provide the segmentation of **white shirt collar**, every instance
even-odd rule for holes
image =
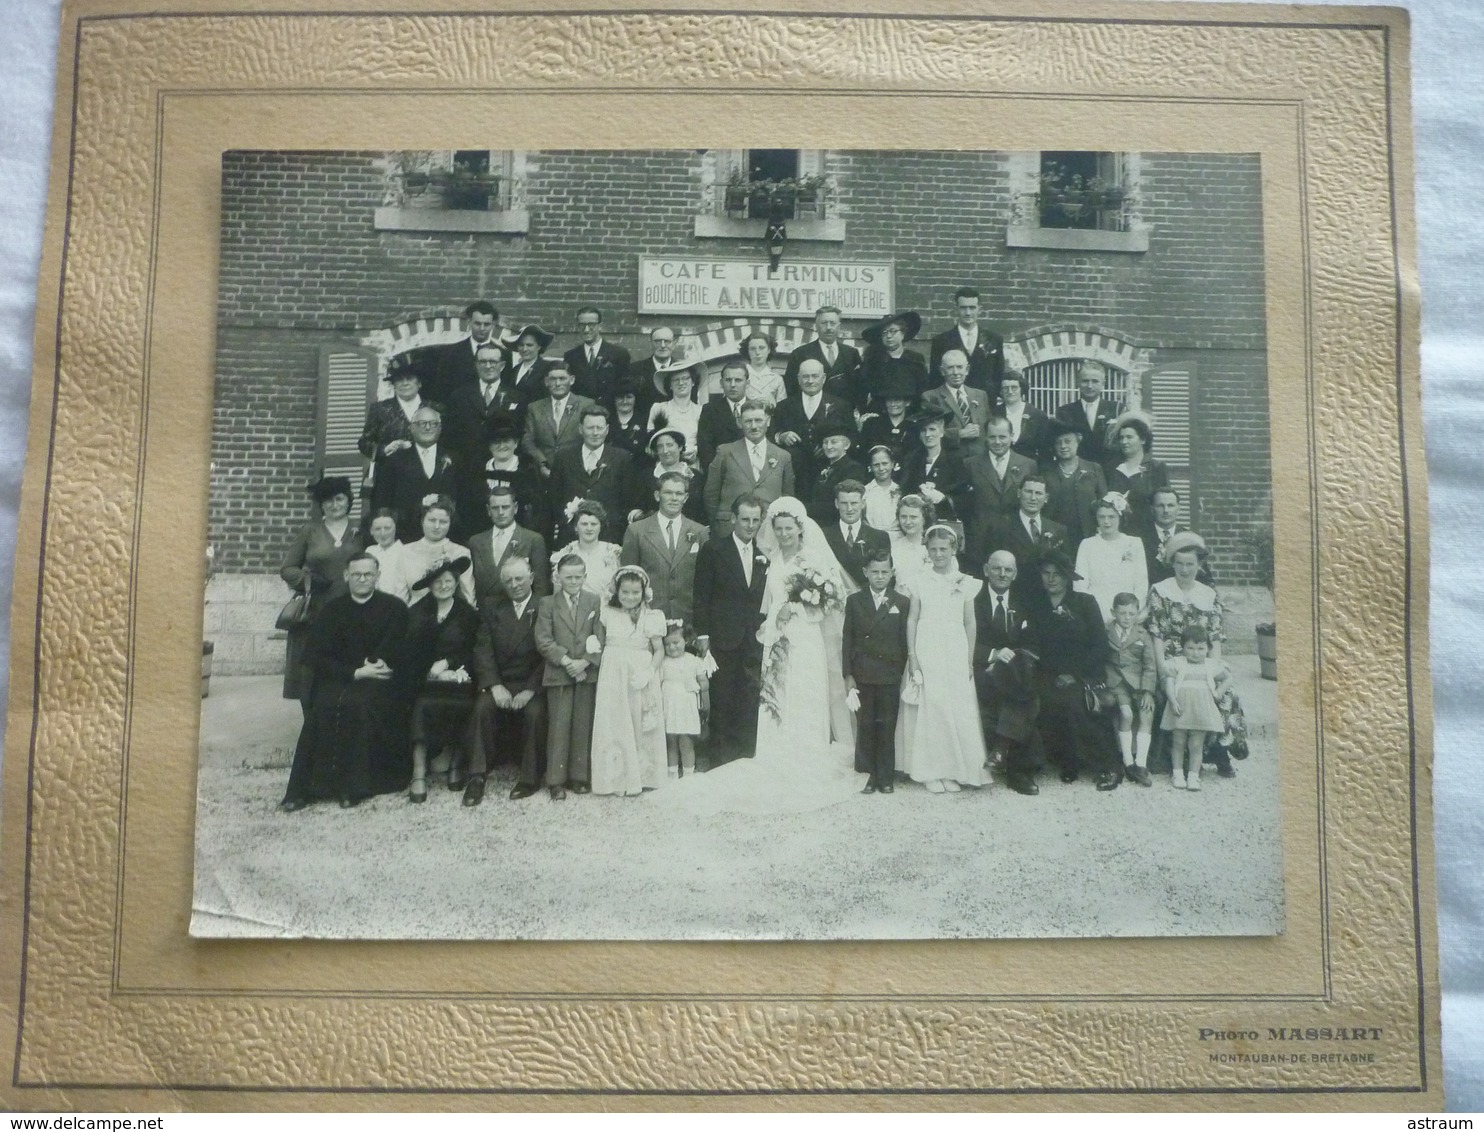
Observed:
[[[512,603],[517,618],[522,617],[531,600],[531,594],[527,594],[527,598],[518,603]]]

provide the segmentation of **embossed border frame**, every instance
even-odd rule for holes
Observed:
[[[1440,1099],[1430,806],[1430,693],[1426,668],[1425,476],[1421,445],[1405,14],[1394,10],[956,3],[906,16],[875,0],[835,0],[802,13],[760,4],[569,4],[559,13],[405,0],[387,12],[282,0],[74,3],[64,18],[29,452],[17,565],[3,823],[3,994],[16,1045],[6,1097],[16,1108],[625,1106],[1374,1108]],[[927,121],[969,98],[985,147],[1256,151],[1262,153],[1272,401],[1273,437],[1282,623],[1314,627],[1309,640],[1287,635],[1280,714],[1288,932],[1274,940],[1030,941],[845,944],[294,944],[188,940],[200,606],[177,595],[199,592],[210,418],[219,152],[233,148],[397,148],[493,118],[532,148],[562,137],[571,148],[652,144],[656,110],[673,145],[717,121],[745,136],[853,146],[922,146]],[[1371,1067],[1214,1062],[1198,1028],[1340,1025],[1383,1030]],[[657,985],[653,973],[697,967],[696,990]]]

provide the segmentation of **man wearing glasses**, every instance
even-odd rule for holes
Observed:
[[[415,413],[411,422],[413,444],[386,457],[378,468],[373,497],[373,508],[389,508],[396,514],[398,538],[406,544],[422,538],[420,515],[425,500],[441,496],[454,498],[460,494],[456,462],[441,442],[442,414],[431,404],[424,403]],[[459,516],[455,516],[450,538],[463,542],[464,526]]]
[[[603,339],[602,330],[602,314],[595,306],[584,306],[577,311],[576,322],[581,341],[562,356],[574,380],[574,393],[611,407],[616,383],[630,370],[631,358],[627,349]]]

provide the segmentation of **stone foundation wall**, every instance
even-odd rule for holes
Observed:
[[[292,593],[276,573],[216,575],[207,584],[204,627],[205,639],[214,643],[212,672],[219,675],[275,674],[283,672],[286,643],[285,634],[273,628],[276,616]]]

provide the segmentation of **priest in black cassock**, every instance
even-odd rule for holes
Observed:
[[[349,592],[328,602],[311,628],[306,653],[314,672],[313,696],[296,748],[282,810],[290,813],[316,801],[337,800],[343,809],[352,807],[370,796],[404,790],[410,781],[411,753],[407,738],[407,705],[392,675],[407,631],[408,611],[400,599],[376,590],[379,568],[376,558],[364,553],[351,558],[344,573]]]

